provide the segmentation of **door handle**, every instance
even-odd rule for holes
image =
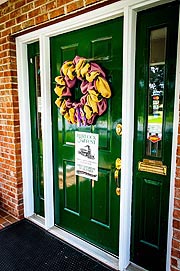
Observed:
[[[119,172],[121,169],[121,159],[119,158],[117,158],[115,162],[115,166],[114,177],[116,184],[117,188],[116,186],[116,193],[119,197],[120,195],[121,190],[120,187],[120,179]]]

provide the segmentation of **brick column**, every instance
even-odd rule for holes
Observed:
[[[1,207],[18,218],[23,218],[23,197],[22,180],[21,157],[20,134],[19,112],[18,103],[17,75],[16,60],[16,50],[15,43],[14,39],[10,38],[10,30],[5,30],[1,32],[0,68],[0,169]]]

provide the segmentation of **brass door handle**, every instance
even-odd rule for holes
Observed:
[[[120,179],[119,172],[121,169],[121,159],[119,158],[117,158],[115,162],[115,166],[116,168],[114,172],[114,177],[116,184],[117,188],[116,186],[116,193],[119,197],[120,195],[120,189],[121,191],[120,186]]]

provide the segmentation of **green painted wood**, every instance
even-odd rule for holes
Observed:
[[[120,157],[121,143],[121,138],[115,134],[116,123],[121,123],[121,102],[122,80],[122,50],[123,18],[107,22],[55,37],[51,38],[50,45],[51,45],[52,97],[53,123],[53,142],[54,164],[55,204],[55,223],[64,229],[114,254],[118,254],[119,232],[119,198],[115,193],[116,185],[114,179],[115,161],[117,157]],[[55,86],[53,80],[59,73],[60,67],[65,60],[71,60],[77,55],[87,58],[103,58],[95,61],[105,70],[112,92],[112,97],[108,102],[108,109],[106,113],[100,117],[95,125],[88,127],[77,127],[76,125],[68,124],[60,114],[54,102],[57,98],[53,90]],[[97,182],[81,177],[75,176],[75,143],[75,131],[79,131],[95,133],[99,134],[99,177]],[[77,85],[76,90],[76,99],[82,96]]]
[[[30,44],[28,46],[28,58],[29,80],[29,92],[30,104],[31,126],[32,148],[33,171],[33,175],[34,197],[34,205],[35,213],[44,216],[44,192],[43,169],[43,148],[42,139],[38,134],[37,110],[37,101],[36,84],[37,86],[36,77],[36,71],[35,58],[40,56],[39,55],[39,44],[40,43],[37,42]]]
[[[165,271],[166,261],[167,231],[168,223],[169,196],[170,184],[172,138],[173,128],[173,119],[174,101],[175,81],[176,61],[177,39],[178,15],[178,5],[173,3],[138,13],[137,22],[136,64],[136,83],[135,106],[135,120],[134,143],[134,159],[133,182],[132,228],[131,261],[149,270],[156,271]],[[147,131],[146,123],[148,111],[148,81],[149,49],[150,30],[167,27],[166,62],[165,67],[166,71],[165,80],[164,103],[164,120],[162,142],[162,157],[160,158],[146,156],[146,143]],[[160,175],[151,173],[138,171],[138,162],[143,160],[144,158],[162,161],[164,165],[167,165],[167,176]]]

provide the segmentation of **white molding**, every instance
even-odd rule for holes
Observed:
[[[132,1],[134,0],[130,1],[132,0],[129,1],[127,1],[131,3],[129,3],[129,7],[132,7],[133,10],[138,12],[143,10],[158,6],[159,5],[166,4],[171,2],[175,0],[143,0],[145,1],[141,0]]]
[[[50,70],[50,51],[49,38],[42,35],[40,37],[40,71],[41,79],[42,113],[42,128],[43,150],[43,165],[44,187],[44,196],[45,218],[45,222],[46,230],[54,225],[54,212],[53,183],[53,170],[52,147],[52,131],[51,108],[51,93]]]
[[[45,222],[45,221],[44,217],[38,216],[40,215],[33,214],[32,216],[28,217],[26,217],[27,219],[39,226],[44,229],[46,229]]]
[[[49,37],[50,37],[72,31],[83,28],[103,22],[108,20],[117,18],[118,17],[123,16],[123,8],[124,4],[123,1],[122,1],[106,6],[105,6],[99,9],[94,10],[90,12],[84,13],[80,15],[58,23],[50,26],[49,27],[48,31],[46,31],[45,35]],[[59,28],[59,24],[61,24],[61,28]]]
[[[176,173],[176,158],[177,144],[178,136],[179,116],[179,107],[180,87],[180,37],[180,23],[179,21],[178,36],[177,56],[176,73],[175,93],[174,110],[173,130],[172,147],[172,153],[171,166],[170,187],[169,211],[168,232],[167,248],[166,267],[166,271],[170,271],[171,261],[171,250],[172,246],[173,228],[173,220],[174,200],[175,179]],[[179,19],[180,17],[180,9],[179,11]]]
[[[25,217],[30,216],[34,213],[34,206],[33,185],[32,162],[32,155],[31,132],[30,110],[29,95],[29,86],[28,65],[27,48],[26,44],[19,43],[17,38],[16,42],[16,46],[18,74],[18,89],[19,99],[20,121],[21,143],[22,166],[23,184],[23,193],[24,209],[24,213]]]
[[[121,155],[122,159],[121,178],[121,192],[120,215],[120,233],[119,252],[120,250],[119,259],[119,269],[124,271],[124,268],[128,266],[130,258],[130,245],[131,223],[131,208],[132,186],[132,176],[133,154],[133,148],[134,126],[134,103],[135,81],[135,57],[136,35],[136,19],[137,15],[135,11],[132,10],[132,8],[126,7],[124,11],[124,24],[123,47],[123,79],[122,112],[122,142]]]

